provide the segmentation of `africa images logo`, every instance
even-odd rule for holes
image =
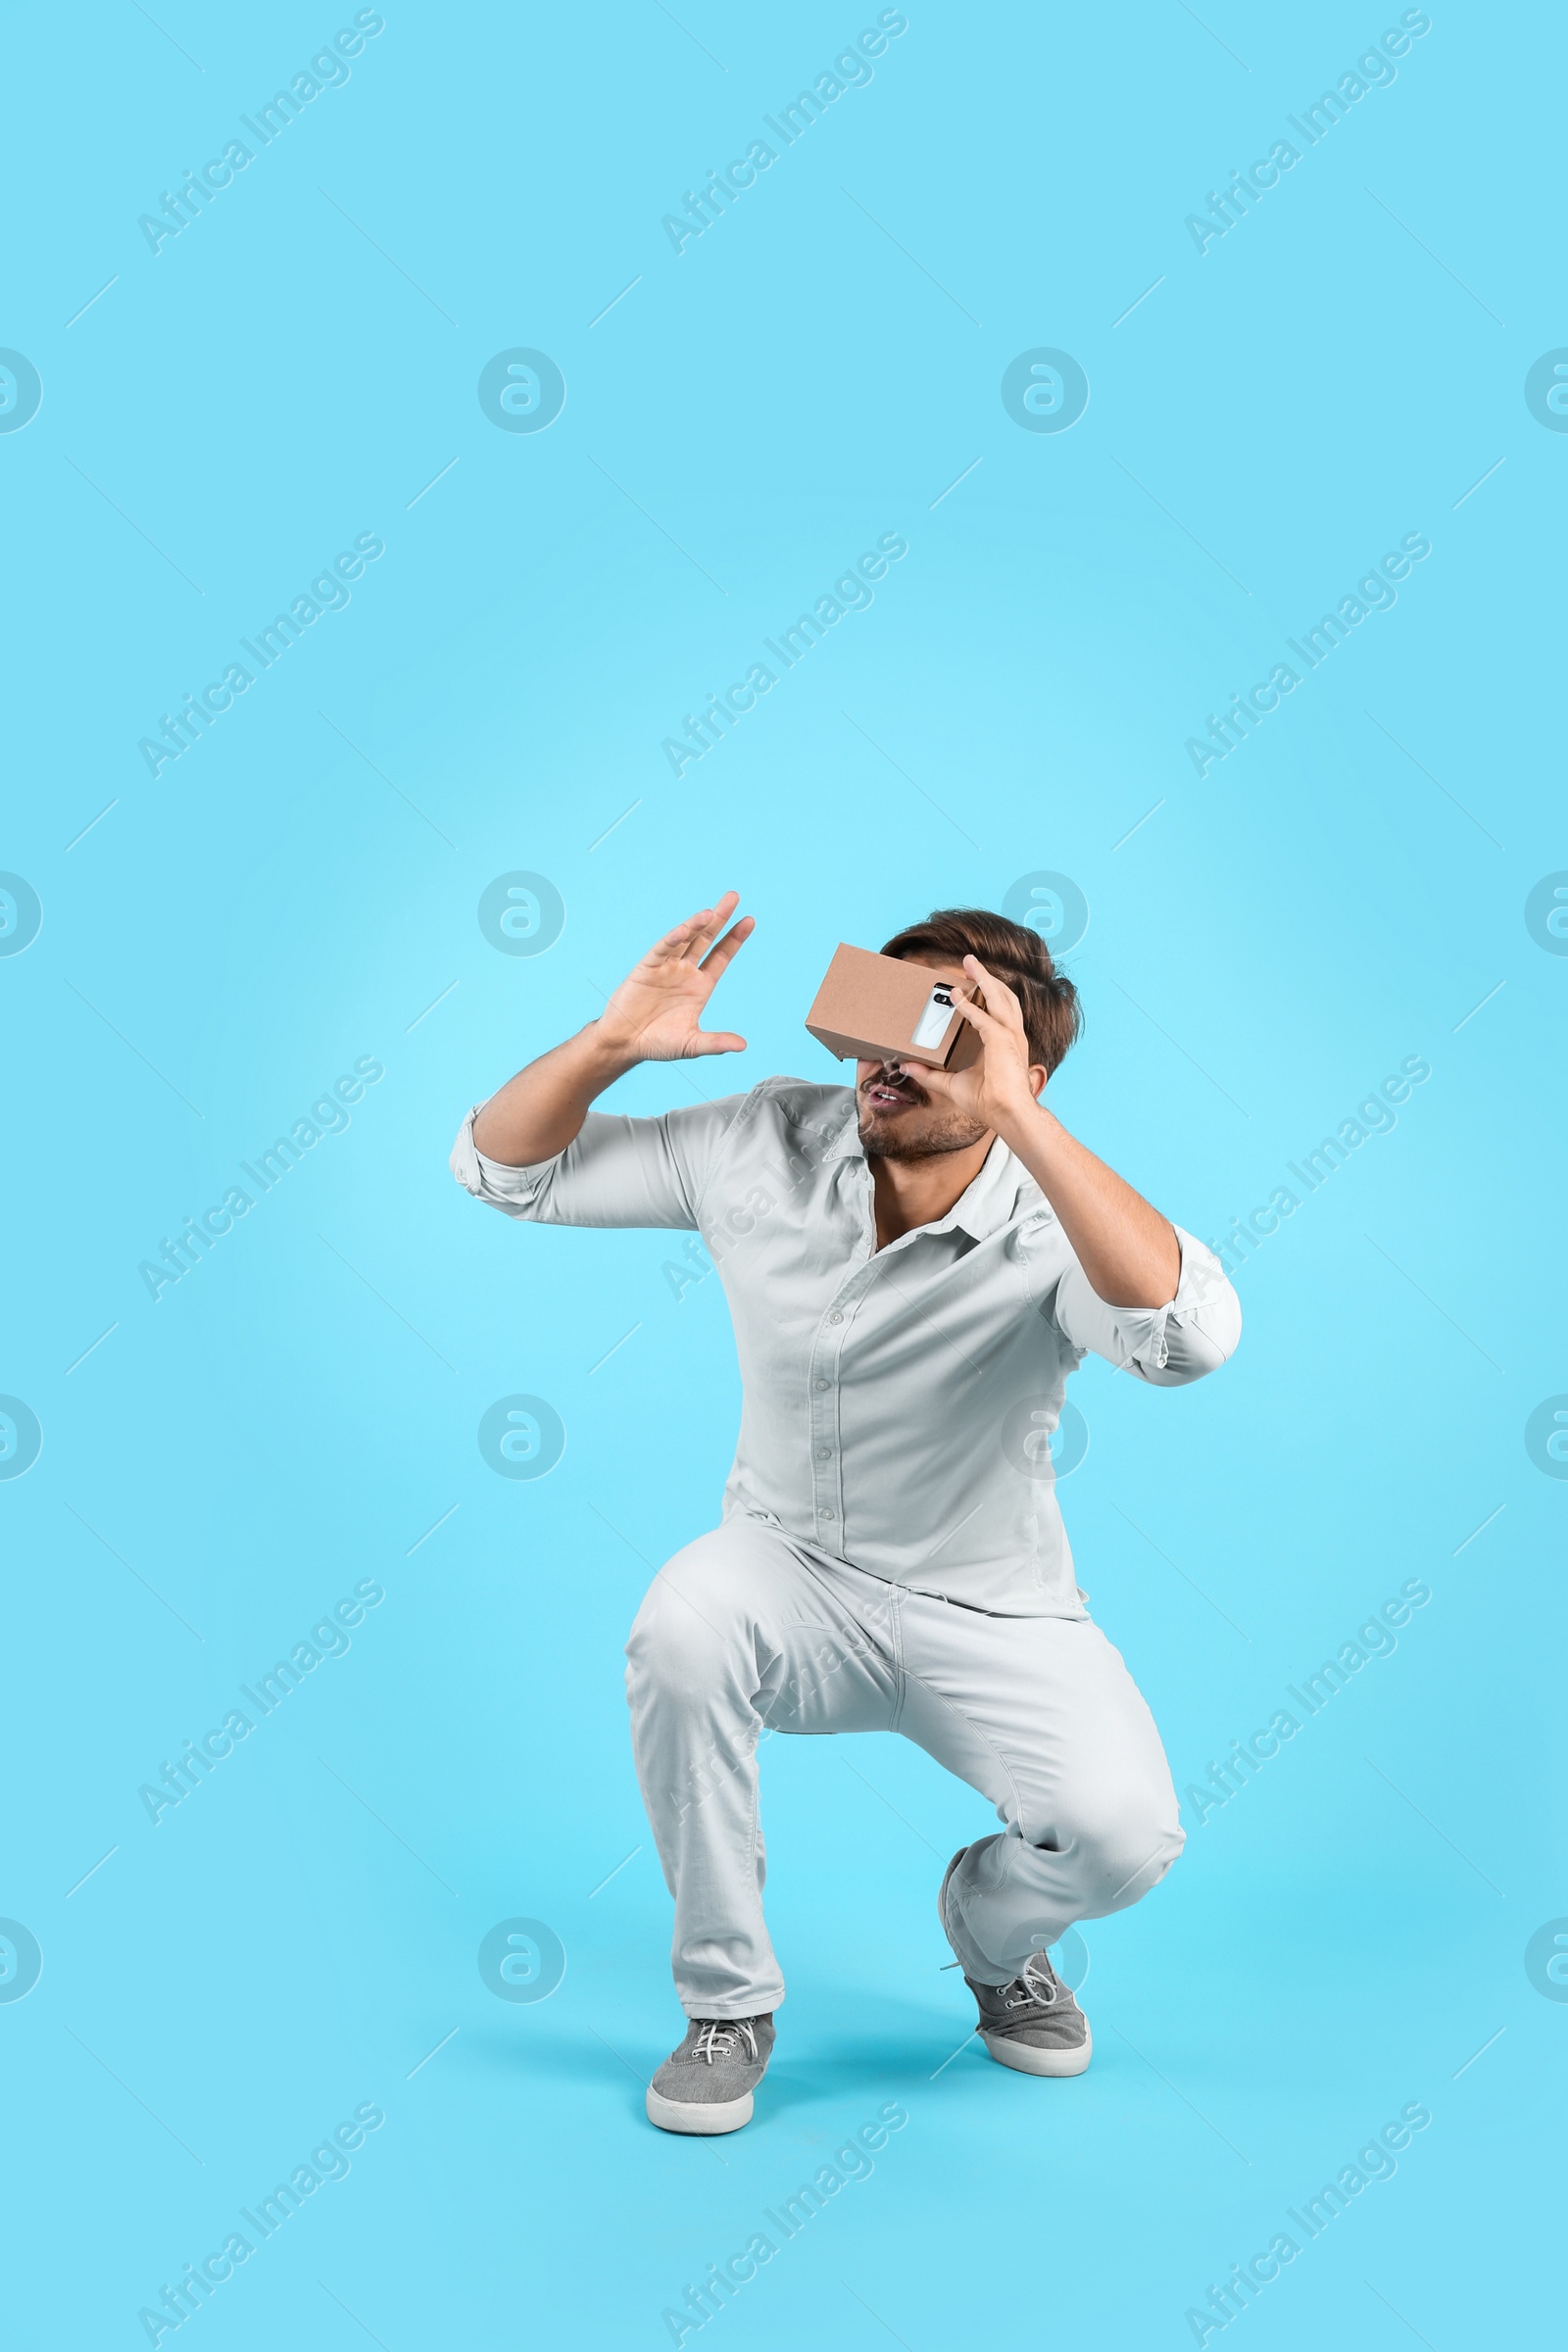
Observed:
[[[37,1416],[21,1397],[4,1395],[0,1396],[0,1479],[12,1479],[24,1475],[37,1459],[42,1446],[42,1428]]]
[[[1070,428],[1084,415],[1090,397],[1089,378],[1080,364],[1069,354],[1052,347],[1038,347],[1018,354],[1004,372],[1001,387],[1003,405],[1015,423],[1034,433],[1056,433]]]
[[[23,2000],[33,1988],[41,1976],[43,1955],[37,1939],[27,1928],[16,1920],[0,1918],[0,2004]]]
[[[565,1446],[565,1429],[560,1415],[546,1400],[527,1393],[503,1396],[484,1412],[478,1427],[478,1446],[484,1460],[500,1475],[511,1480],[534,1480],[547,1474],[560,1461]]]
[[[478,405],[493,424],[511,433],[533,433],[547,428],[563,411],[566,394],[565,378],[558,366],[547,354],[530,347],[514,347],[495,354],[480,372],[477,388]]]
[[[1553,1479],[1568,1479],[1568,1395],[1560,1394],[1545,1398],[1530,1414],[1525,1427],[1525,1445],[1531,1460],[1540,1471]]]
[[[29,423],[38,411],[42,398],[42,381],[37,369],[25,356],[12,349],[0,348],[0,434],[20,430]]]
[[[1554,432],[1568,432],[1568,348],[1556,348],[1544,353],[1532,366],[1526,375],[1524,389],[1527,408],[1538,423]],[[0,360],[11,357],[0,353]]]
[[[22,875],[0,870],[0,957],[24,953],[36,937],[42,922],[42,906],[37,892]]]
[[[478,1947],[478,1974],[490,1992],[511,2003],[534,2003],[548,1998],[560,1985],[565,1974],[566,1956],[563,1941],[547,1924],[531,1917],[521,1916],[502,1920],[488,1932]]]

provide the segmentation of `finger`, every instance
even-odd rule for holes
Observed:
[[[736,923],[703,959],[699,969],[716,979],[721,974],[755,927],[755,918],[746,915]]]
[[[693,918],[693,932],[685,953],[687,959],[699,958],[711,941],[723,929],[739,903],[738,893],[731,891],[725,893],[711,908],[706,909]]]
[[[694,926],[706,919],[707,910],[684,919],[653,945],[643,959],[645,963],[657,964],[679,959],[689,946]]]
[[[1022,1030],[1023,1025],[1020,1002],[1016,994],[1004,979],[989,972],[974,956],[966,956],[963,960],[965,968],[985,989],[987,1007],[1001,1017],[1004,1025]]]
[[[735,1033],[712,1033],[697,1031],[692,1034],[689,1044],[689,1055],[693,1057],[711,1054],[746,1051],[747,1041]]]
[[[976,956],[966,955],[963,959],[965,969],[990,995],[988,1000],[995,1006],[1018,1004],[1018,998],[1005,980],[987,969]]]

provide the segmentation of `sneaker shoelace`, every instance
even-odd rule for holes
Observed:
[[[1020,1976],[1004,1992],[1004,2005],[1010,2010],[1054,2006],[1058,1998],[1058,1985],[1044,1955],[1031,1956]]]
[[[702,2023],[693,2047],[693,2056],[711,2065],[716,2060],[728,2060],[739,2056],[743,2043],[749,2057],[755,2062],[758,2055],[757,2033],[749,2020],[731,2021],[710,2020]]]

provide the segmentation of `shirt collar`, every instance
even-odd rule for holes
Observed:
[[[942,1218],[917,1231],[941,1233],[957,1226],[980,1242],[1008,1222],[1017,1211],[1023,1170],[999,1136],[993,1142],[981,1168],[952,1209]],[[824,1154],[827,1163],[854,1158],[865,1163],[865,1155],[859,1142],[857,1115],[852,1102],[851,1112]]]
[[[995,1137],[982,1167],[942,1225],[950,1222],[961,1226],[975,1241],[982,1241],[1007,1223],[1016,1212],[1023,1173],[1018,1162],[1000,1137]]]

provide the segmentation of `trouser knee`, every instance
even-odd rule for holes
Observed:
[[[695,1596],[661,1575],[643,1600],[626,1644],[628,1694],[633,1704],[668,1702],[690,1706],[710,1702],[734,1683],[738,1657],[745,1647],[745,1629],[722,1596],[706,1592]]]
[[[1135,1903],[1160,1881],[1179,1855],[1185,1841],[1172,1795],[1168,1802],[1151,1795],[1110,1808],[1096,1807],[1073,1820],[1063,1847],[1071,1856],[1084,1916],[1102,1916]]]

